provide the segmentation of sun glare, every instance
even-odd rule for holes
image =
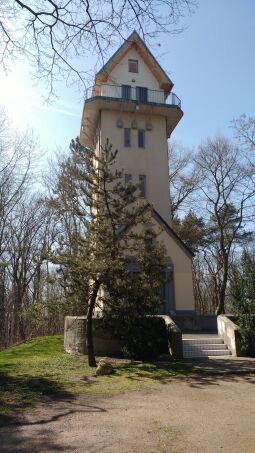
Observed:
[[[32,122],[33,108],[29,100],[29,94],[26,88],[24,78],[21,70],[17,71],[13,71],[8,74],[0,74],[0,96],[1,104],[5,107],[12,122],[14,126],[22,129],[26,128],[28,123]]]

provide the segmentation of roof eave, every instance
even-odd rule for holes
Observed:
[[[138,34],[138,33],[134,31],[131,34],[117,50],[113,55],[97,73],[95,77],[95,83],[102,83],[107,81],[109,74],[113,68],[117,64],[117,60],[124,56],[128,51],[132,45],[135,45],[137,51],[142,50],[145,56],[147,55],[151,61],[155,66],[156,70],[160,75],[155,77],[159,80],[160,88],[169,93],[173,87],[173,83],[161,66],[151,52],[145,43]],[[145,62],[146,64],[146,57]]]

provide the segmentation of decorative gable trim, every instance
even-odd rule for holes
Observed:
[[[108,61],[98,72],[95,78],[95,83],[100,84],[106,82],[108,79],[109,75],[114,68],[125,56],[130,49],[134,48],[144,61],[159,83],[161,89],[167,92],[171,91],[173,87],[173,83],[166,73],[162,68],[150,51],[143,40],[140,37],[137,32],[134,31],[114,54]]]

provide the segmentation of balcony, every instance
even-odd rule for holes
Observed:
[[[90,100],[96,97],[103,97],[105,98],[121,100],[125,102],[131,101],[135,101],[136,103],[149,104],[160,104],[176,106],[181,108],[181,102],[177,95],[173,93],[166,94],[163,90],[151,90],[147,88],[143,87],[132,87],[128,85],[121,85],[123,86],[115,85],[103,84],[101,85],[95,85],[91,87],[86,90],[86,100]]]
[[[119,86],[117,85],[102,84],[96,85],[86,90],[86,96],[82,118],[80,137],[83,144],[93,147],[95,144],[97,133],[98,122],[102,111],[118,112],[118,116],[126,113],[130,114],[143,115],[156,116],[165,118],[166,122],[166,133],[168,138],[173,131],[183,115],[180,99],[173,93],[167,94],[162,90],[150,90],[144,87],[133,87],[126,85]]]

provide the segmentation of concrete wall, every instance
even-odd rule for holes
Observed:
[[[171,354],[174,359],[182,359],[183,357],[183,351],[182,334],[181,330],[179,328],[171,317],[164,315],[159,316],[163,318],[168,331],[169,345],[169,349]]]
[[[64,348],[67,353],[72,353],[87,354],[86,341],[86,316],[65,316],[64,341]],[[99,318],[93,318],[93,332],[94,348],[95,354],[99,356],[120,357],[122,356],[122,343],[111,335],[102,330],[98,325]],[[182,335],[180,330],[169,316],[160,316],[160,315],[155,318],[162,318],[165,324],[169,342],[169,346],[172,356],[177,359],[182,357]],[[168,349],[167,338],[164,341],[164,348]],[[165,349],[160,352],[164,353]]]
[[[224,341],[228,346],[234,356],[241,356],[243,355],[241,351],[240,337],[239,328],[233,321],[233,317],[230,316],[232,315],[219,315],[217,318],[218,333],[224,340]]]
[[[64,339],[64,348],[66,352],[71,353],[87,354],[86,341],[86,316],[80,316],[76,317],[74,316],[65,316]],[[96,355],[101,356],[114,356],[116,357],[121,356],[121,349],[122,345],[120,341],[114,338],[109,334],[104,332],[98,326],[98,320],[96,317],[93,321],[93,330],[94,350]]]

